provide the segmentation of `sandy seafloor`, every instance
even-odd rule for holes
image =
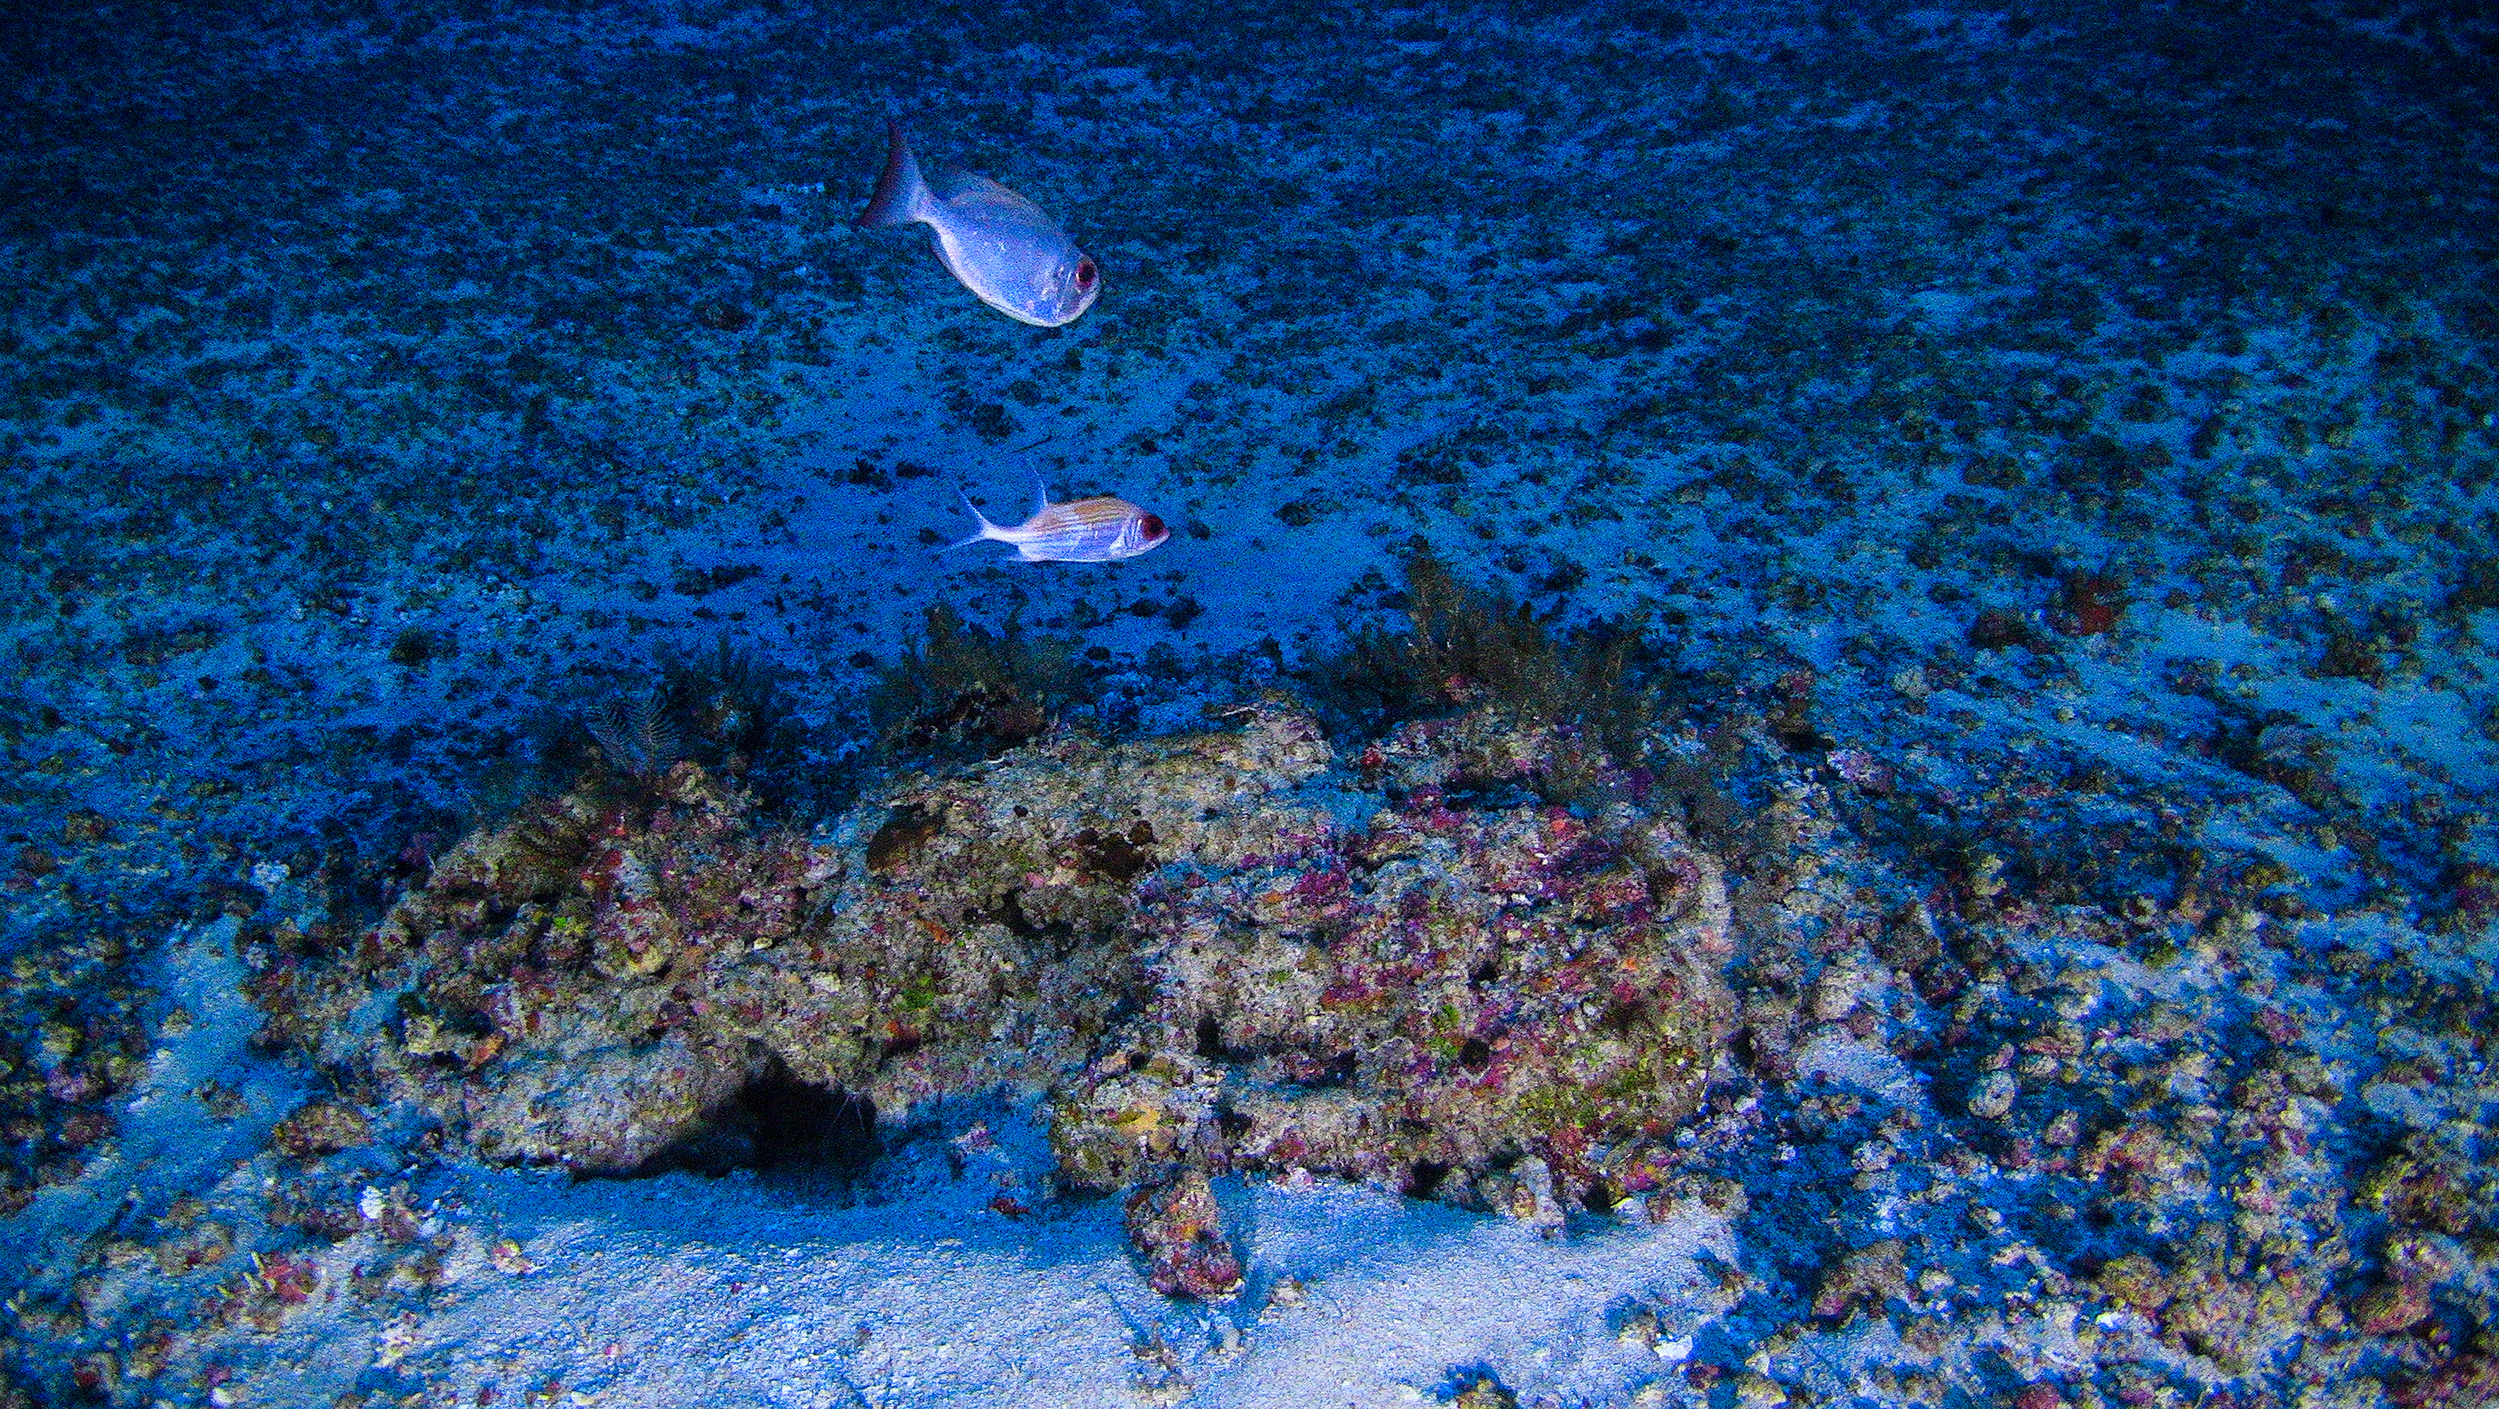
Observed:
[[[0,1403],[1364,1406],[1443,1402],[1488,1376],[1519,1404],[2423,1404],[2499,1395],[2491,1071],[2499,607],[2499,28],[2419,4],[1541,4],[1380,8],[748,3],[280,4],[10,8],[0,171],[0,811],[9,949]],[[909,646],[930,603],[1083,636],[1106,694],[1074,727],[1166,730],[1273,683],[1386,606],[1412,539],[1572,620],[1645,613],[1692,738],[1749,737],[1744,787],[1810,820],[1800,854],[1729,864],[1752,893],[1736,977],[1753,1025],[1693,1139],[1729,1183],[1546,1229],[1323,1180],[1220,1180],[1250,1286],[1221,1307],[1155,1296],[1105,1199],[1003,1219],[910,1141],[840,1195],[746,1174],[582,1183],[409,1145],[340,1153],[323,1170],[420,1219],[432,1266],[399,1276],[380,1232],[289,1227],[271,1201],[303,1168],[266,1141],[319,1075],[248,1044],[253,929],[312,912],[371,919],[410,875],[409,839],[492,821],[548,776],[547,744],[681,654],[732,642],[777,667],[818,774],[859,767],[869,667]],[[1057,214],[1107,271],[1101,304],[1069,330],[1024,328],[975,303],[909,232],[853,230],[893,111],[936,157],[997,176]],[[1024,566],[996,547],[932,556],[964,528],[951,484],[1020,510],[1034,477],[1155,507],[1183,531],[1126,565]],[[1912,902],[1933,917],[1961,978],[1929,993],[1884,936]],[[1000,1160],[1047,1163],[1031,1125],[990,1109]],[[1860,1295],[1833,1268],[1896,1238]]]

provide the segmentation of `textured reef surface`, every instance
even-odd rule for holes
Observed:
[[[751,802],[685,762],[661,776],[599,781],[455,846],[378,926],[340,954],[277,954],[251,986],[273,1041],[302,1049],[383,1104],[408,1103],[484,1158],[621,1174],[680,1160],[746,1161],[760,1138],[740,1093],[789,1082],[896,1122],[943,1100],[1004,1089],[1046,1102],[1059,1179],[1073,1188],[1115,1190],[1211,1173],[1311,1170],[1559,1217],[1556,1197],[1597,1208],[1657,1187],[1664,1143],[1695,1107],[1730,1030],[1728,907],[1719,867],[1672,823],[1620,803],[1584,817],[1529,790],[1538,741],[1477,717],[1407,727],[1342,771],[1309,717],[1260,707],[1246,728],[1107,748],[1075,737],[1026,748],[966,776],[905,782],[814,836],[750,827]]]
[[[893,773],[816,826],[778,822],[727,774],[623,751],[575,784],[447,847],[377,921],[338,926],[304,893],[201,934],[226,1022],[308,1079],[294,1100],[198,1086],[260,1185],[255,1226],[192,1194],[92,1243],[102,1267],[199,1293],[191,1315],[77,1357],[69,1379],[105,1396],[182,1368],[213,1381],[232,1338],[314,1335],[315,1308],[421,1306],[482,1275],[524,1281],[544,1269],[524,1245],[389,1173],[476,1162],[659,1181],[746,1171],[873,1208],[938,1179],[973,1226],[1048,1222],[1109,1193],[1143,1284],[1239,1340],[1235,1306],[1288,1321],[1310,1293],[1298,1277],[1259,1270],[1216,1180],[1304,1191],[1333,1178],[1494,1215],[1537,1241],[1712,1222],[1740,1229],[1752,1253],[1697,1250],[1693,1283],[1611,1301],[1612,1346],[1672,1363],[1640,1393],[1775,1404],[1811,1391],[1776,1358],[1812,1338],[1857,1344],[1860,1395],[1929,1405],[2009,1382],[2023,1404],[2160,1402],[2180,1384],[2408,1405],[2486,1403],[2499,1360],[2469,1329],[2492,1308],[2493,1182],[2473,1112],[2488,1100],[2489,986],[2436,958],[2390,969],[2350,942],[2317,943],[2273,872],[2206,866],[2168,901],[2039,904],[2009,883],[2001,856],[1971,853],[1941,885],[1911,887],[1841,822],[1896,785],[1861,765],[1799,764],[1798,680],[1782,706],[1661,744],[1652,767],[1614,763],[1577,731],[1488,705],[1413,722],[1340,752],[1311,715],[1279,698],[1224,711],[1217,729],[1112,743],[1063,727],[985,759]],[[111,1141],[103,1095],[159,1085],[134,1057],[133,992],[25,963],[13,1001],[57,1004],[18,1125],[67,1151],[43,1177],[74,1178],[81,1147]],[[151,1301],[98,1272],[76,1302],[19,1300],[20,1336],[72,1344]],[[1233,1350],[1182,1354],[1151,1333],[1129,1392],[1176,1403]],[[1451,1383],[1447,1403],[1519,1403],[1498,1375]],[[199,1019],[181,1006],[162,1020],[161,1073]],[[373,1374],[397,1370],[405,1310],[384,1321]],[[2354,1061],[2351,1012],[2397,1057]],[[1019,1158],[991,1127],[1023,1111],[1034,1125]]]

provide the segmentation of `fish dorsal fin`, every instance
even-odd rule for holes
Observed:
[[[1039,515],[1051,507],[1048,487],[1045,479],[1037,471],[1035,475],[1036,489],[1036,503],[1035,514]]]

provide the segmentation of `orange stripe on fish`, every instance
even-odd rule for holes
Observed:
[[[965,507],[974,516],[979,529],[949,548],[958,548],[984,541],[999,541],[1015,546],[1024,562],[1107,562],[1133,557],[1159,546],[1171,536],[1161,518],[1117,497],[1099,496],[1054,503],[1048,499],[1046,485],[1040,487],[1036,511],[1020,525],[1008,526],[989,521],[959,488]]]

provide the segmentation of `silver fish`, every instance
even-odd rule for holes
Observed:
[[[1046,485],[1041,485],[1034,514],[1019,526],[1005,526],[989,521],[959,488],[965,507],[979,524],[978,530],[948,548],[959,548],[983,541],[997,541],[1014,545],[1025,562],[1108,562],[1134,557],[1161,545],[1171,534],[1161,518],[1117,497],[1098,496],[1053,504],[1048,498]]]
[[[889,122],[889,157],[873,197],[855,224],[868,229],[920,222],[932,227],[934,250],[948,271],[984,302],[1020,322],[1055,328],[1072,322],[1091,306],[1101,291],[1100,269],[1037,206],[991,179],[971,174],[941,174],[938,186],[924,178],[900,122]]]

